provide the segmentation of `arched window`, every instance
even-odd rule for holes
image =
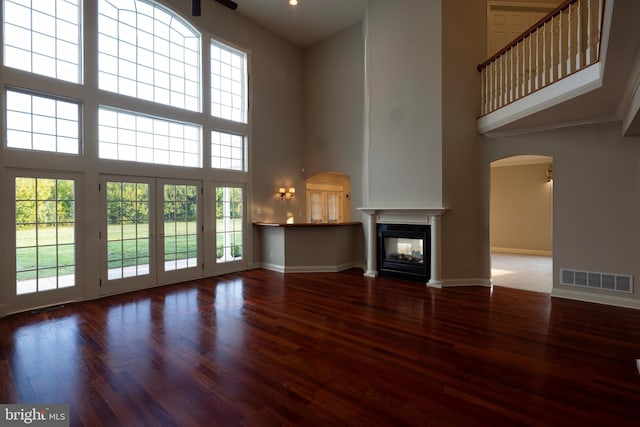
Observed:
[[[200,34],[190,25],[174,13],[166,10],[158,4],[139,0],[100,0],[99,6],[98,45],[99,77],[99,88],[104,90],[193,111],[201,111],[200,92],[201,61],[200,48]]]

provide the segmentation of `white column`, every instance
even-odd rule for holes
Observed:
[[[441,254],[441,230],[440,215],[430,215],[429,222],[431,225],[431,247],[430,278],[426,285],[433,287],[441,287],[442,285],[440,266]]]
[[[366,244],[367,248],[367,269],[363,276],[374,278],[378,276],[377,267],[377,255],[376,246],[377,242],[376,229],[376,210],[363,210],[367,215],[367,240]]]

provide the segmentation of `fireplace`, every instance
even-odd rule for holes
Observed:
[[[395,224],[377,223],[377,254],[378,270],[380,275],[424,282],[428,281],[430,277],[430,242],[431,234],[430,225]]]

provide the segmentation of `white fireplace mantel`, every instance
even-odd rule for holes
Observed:
[[[442,287],[442,282],[440,269],[441,255],[441,231],[440,218],[447,210],[441,207],[435,208],[379,208],[365,207],[357,209],[367,215],[366,235],[367,247],[367,271],[363,274],[368,277],[377,277],[376,230],[376,223],[383,223],[411,224],[426,225],[431,225],[431,257],[430,270],[431,274],[427,286]]]

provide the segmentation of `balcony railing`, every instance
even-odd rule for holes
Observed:
[[[481,101],[481,115],[486,115],[587,67],[599,61],[601,33],[605,0],[567,0],[509,44],[483,63],[477,66],[481,74],[482,86]]]

